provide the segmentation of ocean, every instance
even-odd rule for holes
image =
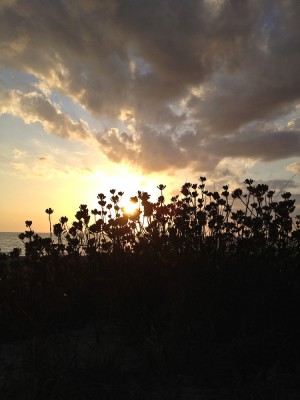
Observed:
[[[24,249],[24,245],[20,239],[19,240],[18,236],[21,232],[0,232],[0,251],[6,253],[7,253],[13,250],[13,248],[20,248],[22,252],[21,254],[24,255],[25,253]],[[46,238],[44,237],[49,237],[49,233],[38,233],[41,237]]]

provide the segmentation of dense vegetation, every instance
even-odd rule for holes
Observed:
[[[109,203],[103,193],[98,194],[99,209],[89,211],[86,205],[81,205],[71,225],[66,217],[61,217],[58,223],[52,224],[53,209],[47,208],[51,235],[45,239],[34,233],[31,221],[26,221],[27,230],[19,236],[25,247],[25,258],[19,257],[20,252],[17,248],[8,255],[0,254],[0,336],[3,342],[14,340],[26,344],[23,356],[19,375],[5,364],[0,372],[0,390],[7,398],[62,399],[86,398],[129,399],[195,399],[273,399],[300,398],[300,329],[298,325],[300,306],[300,216],[292,217],[296,205],[289,192],[277,194],[266,186],[246,179],[244,188],[231,191],[224,185],[221,193],[208,191],[205,185],[206,179],[202,176],[199,183],[182,185],[181,195],[174,196],[168,204],[164,195],[165,185],[159,185],[159,198],[153,203],[148,193],[140,192],[130,200],[138,206],[133,213],[127,213],[121,206],[123,193],[112,189]]]

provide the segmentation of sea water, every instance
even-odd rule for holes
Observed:
[[[10,252],[11,251],[15,248],[20,248],[21,250],[21,254],[23,255],[25,254],[25,250],[23,242],[17,237],[21,233],[19,232],[0,232],[0,251],[6,253]],[[39,233],[37,234],[43,238],[49,237],[49,233]]]

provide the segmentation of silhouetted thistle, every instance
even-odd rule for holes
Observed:
[[[25,220],[25,224],[27,228],[28,226],[31,230],[32,221],[27,220],[26,222]]]
[[[52,242],[52,226],[51,219],[51,215],[54,211],[53,209],[49,208],[48,207],[45,211],[46,214],[48,214],[49,223],[50,227],[50,238]]]

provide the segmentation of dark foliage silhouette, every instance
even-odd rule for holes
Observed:
[[[159,255],[171,254],[175,257],[181,255],[202,252],[207,252],[221,256],[243,252],[247,254],[258,254],[271,250],[277,253],[283,250],[299,251],[300,228],[299,226],[300,216],[292,217],[295,207],[295,200],[291,199],[291,193],[287,192],[281,194],[281,200],[274,200],[274,192],[264,184],[254,185],[252,179],[245,179],[245,190],[238,188],[230,192],[227,184],[220,193],[206,190],[205,183],[206,177],[199,177],[200,184],[185,183],[181,189],[181,196],[173,196],[167,204],[163,192],[167,186],[160,184],[158,188],[160,193],[156,202],[151,202],[149,193],[138,191],[138,195],[130,198],[131,202],[137,205],[136,211],[128,213],[119,206],[124,193],[111,189],[110,203],[106,200],[106,196],[102,193],[97,196],[100,208],[89,211],[87,205],[81,204],[75,216],[76,220],[68,227],[66,217],[61,217],[58,223],[53,225],[53,233],[57,240],[52,242],[51,208],[45,209],[49,217],[50,231],[50,240],[43,239],[31,230],[32,221],[25,221],[29,230],[19,236],[25,245],[27,255],[38,257],[55,254],[64,255],[76,254],[81,255],[124,253],[140,254],[151,251]]]
[[[277,195],[264,184],[256,184],[250,179],[245,180],[245,187],[232,190],[225,184],[220,192],[206,190],[206,177],[200,177],[199,183],[184,183],[179,194],[167,202],[164,193],[165,185],[158,185],[159,196],[154,202],[148,193],[140,191],[129,200],[137,207],[131,214],[121,207],[124,193],[111,188],[109,199],[102,192],[97,195],[99,208],[91,210],[84,204],[80,205],[72,223],[64,216],[52,225],[53,209],[46,209],[50,230],[49,237],[43,238],[34,232],[32,221],[25,221],[26,230],[18,236],[25,246],[25,257],[20,257],[20,249],[15,249],[9,254],[0,253],[0,339],[22,341],[27,350],[23,357],[21,371],[30,371],[17,376],[8,365],[0,369],[0,391],[4,398],[67,399],[97,398],[124,399],[156,398],[173,399],[199,398],[222,399],[297,399],[300,393],[300,330],[298,322],[300,309],[300,216],[294,216],[295,202],[289,192]],[[85,326],[93,327],[91,333],[85,336]]]

